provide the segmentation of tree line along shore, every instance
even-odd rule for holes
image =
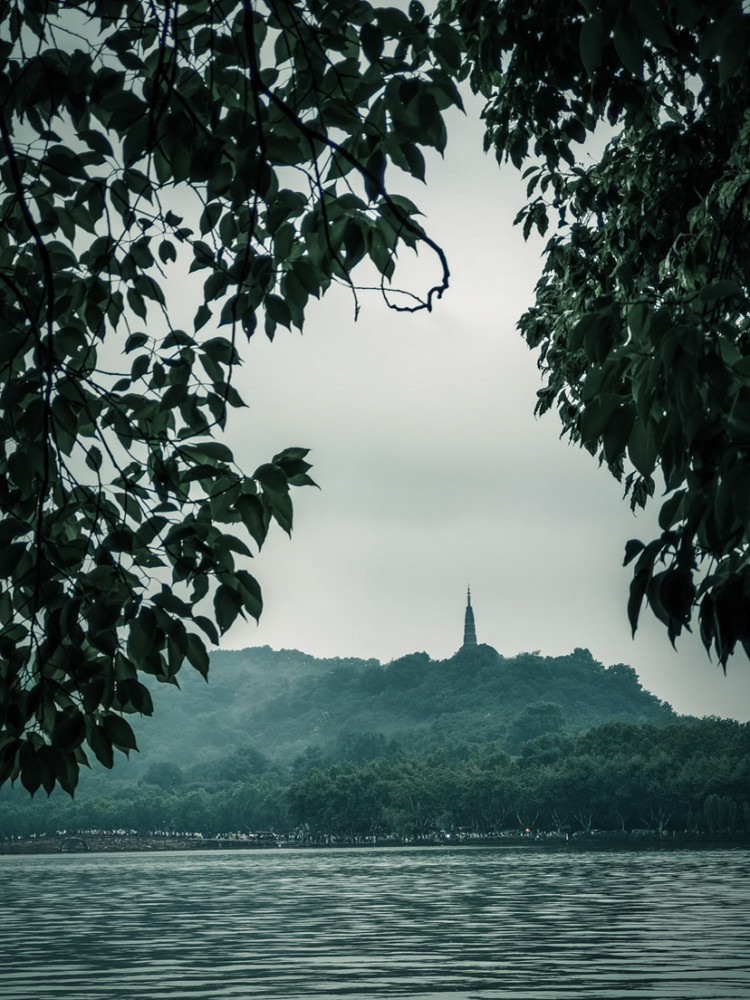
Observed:
[[[742,836],[750,832],[750,725],[727,720],[705,719],[656,724],[612,722],[583,731],[546,734],[527,742],[516,757],[492,743],[469,753],[436,749],[423,757],[401,754],[357,762],[345,761],[323,766],[312,757],[307,772],[275,766],[257,752],[236,753],[228,759],[223,778],[220,767],[202,779],[174,768],[152,768],[137,782],[93,783],[72,798],[62,794],[27,799],[4,789],[0,798],[0,836],[7,844],[12,838],[59,837],[61,831],[130,831],[133,835],[190,831],[205,842],[221,836],[246,837],[250,831],[272,831],[287,843],[428,842],[435,839],[480,840],[506,832],[567,838],[592,835],[629,836]]]

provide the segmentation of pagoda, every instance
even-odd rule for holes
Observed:
[[[477,642],[475,625],[473,609],[471,603],[470,586],[467,590],[467,605],[465,613],[464,634],[462,649],[472,648],[477,646]]]

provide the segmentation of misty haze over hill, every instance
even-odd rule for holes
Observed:
[[[208,683],[187,668],[180,673],[180,693],[154,685],[154,717],[134,720],[140,753],[114,767],[113,777],[137,777],[145,766],[168,761],[184,769],[209,767],[242,748],[252,748],[273,764],[300,772],[338,760],[361,761],[404,753],[421,755],[441,746],[460,758],[491,741],[516,754],[526,741],[545,733],[584,728],[611,720],[660,722],[675,717],[671,707],[643,689],[633,669],[620,663],[606,668],[582,648],[562,657],[547,657],[531,652],[506,659],[489,646],[480,645],[435,662],[424,652],[410,654],[384,665],[378,661],[349,658],[319,659],[299,651],[263,647],[213,653]]]

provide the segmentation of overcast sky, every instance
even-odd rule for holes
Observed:
[[[633,517],[619,484],[586,453],[559,440],[557,416],[533,417],[535,394],[541,384],[535,358],[515,330],[517,319],[530,302],[541,267],[540,243],[526,244],[511,223],[524,197],[519,175],[482,153],[480,124],[473,118],[452,117],[447,155],[430,162],[427,186],[401,187],[422,207],[429,232],[447,251],[452,272],[451,289],[432,314],[400,315],[388,310],[378,296],[366,297],[356,324],[350,296],[342,290],[310,309],[304,335],[280,330],[272,345],[259,332],[245,350],[238,383],[251,409],[234,412],[228,440],[247,471],[288,445],[309,446],[319,490],[295,489],[296,520],[292,540],[276,528],[253,568],[264,590],[265,608],[260,625],[239,622],[224,639],[227,648],[261,645],[302,650],[317,656],[375,657],[385,662],[416,650],[445,659],[461,646],[466,587],[471,586],[478,638],[508,657],[526,650],[554,656],[585,646],[606,665],[622,661],[633,666],[646,688],[682,712],[750,719],[750,668],[743,654],[730,662],[727,678],[691,636],[680,641],[674,653],[663,629],[646,612],[634,641],[625,615],[630,570],[621,567],[625,541],[648,534],[650,516]],[[412,286],[419,276],[406,260],[400,283]]]

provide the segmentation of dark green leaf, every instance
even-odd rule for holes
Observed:
[[[615,24],[613,37],[615,49],[623,64],[632,74],[639,77],[643,76],[643,63],[644,41],[643,35],[639,28],[630,11],[626,13],[621,13]]]
[[[233,588],[225,584],[221,584],[218,588],[214,597],[214,608],[216,621],[222,634],[226,632],[234,622],[243,606],[242,596]]]
[[[632,539],[626,543],[625,550],[625,555],[623,565],[628,565],[636,555],[644,549],[644,545],[640,540]]]
[[[604,49],[608,39],[608,32],[605,26],[604,15],[602,11],[597,11],[584,21],[580,34],[579,47],[581,59],[588,74],[592,76],[601,63],[603,58]]]
[[[103,727],[97,724],[93,724],[88,732],[87,741],[100,763],[105,767],[111,769],[114,761],[113,754],[112,741],[107,735]]]
[[[258,496],[243,494],[237,498],[236,507],[246,528],[259,547],[263,546],[268,530],[268,517],[265,509]]]
[[[204,644],[200,638],[194,634],[189,633],[187,637],[187,658],[194,668],[205,678],[207,678],[209,667],[209,658]]]
[[[116,747],[123,750],[137,750],[135,737],[129,724],[120,716],[110,714],[105,716],[102,721],[102,727],[107,738]]]

